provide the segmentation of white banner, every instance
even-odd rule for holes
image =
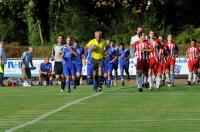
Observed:
[[[21,77],[21,60],[19,59],[8,59],[4,69],[4,76],[7,77]],[[184,75],[188,74],[188,68],[187,61],[186,57],[180,57],[176,59],[175,70],[175,74],[178,75]],[[39,75],[39,68],[41,63],[45,61],[42,59],[35,59],[34,58],[33,63],[36,68],[36,69],[31,71],[33,77],[38,77]],[[130,60],[129,71],[130,75],[136,75],[136,69],[135,65],[136,63],[136,59],[131,58]],[[87,74],[87,65],[83,65],[82,74],[85,75]],[[53,67],[54,63],[54,62],[51,62]],[[119,70],[118,68],[118,73],[120,73]]]

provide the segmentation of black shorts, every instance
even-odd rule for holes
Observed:
[[[50,76],[43,74],[41,74],[40,77],[45,80],[49,80],[50,78]]]
[[[99,67],[103,69],[104,61],[104,59],[98,59],[100,60],[92,59],[93,70],[98,70]]]
[[[62,62],[55,62],[54,67],[54,71],[55,75],[59,75],[63,74],[63,67]]]

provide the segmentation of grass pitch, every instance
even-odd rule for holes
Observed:
[[[146,89],[143,93],[138,93],[136,87],[132,85],[127,85],[123,87],[119,86],[111,87],[110,89],[104,88],[102,94],[80,101],[76,102],[78,100],[96,94],[92,89],[92,86],[83,85],[74,90],[70,93],[61,93],[59,89],[55,87],[30,87],[24,88],[20,87],[8,88],[0,88],[0,131],[4,131],[31,121],[46,114],[70,103],[74,104],[70,106],[47,116],[35,122],[14,130],[18,132],[162,132],[200,132],[200,85],[192,86],[190,87],[186,85],[178,85],[173,88],[164,87],[160,90],[155,90],[150,92]]]

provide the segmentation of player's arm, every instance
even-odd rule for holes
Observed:
[[[115,56],[109,63],[113,63],[118,57],[119,56]]]
[[[62,59],[63,59],[63,55],[64,57],[63,52],[61,49],[58,55],[59,58]]]
[[[178,57],[179,49],[176,43],[175,44],[175,57]]]
[[[78,55],[78,53],[73,49],[75,48],[69,47],[69,49],[74,56],[77,57]]]
[[[197,54],[195,58],[196,59],[200,59],[200,50],[197,50]]]
[[[31,58],[30,63],[32,68],[33,66],[33,62]]]
[[[189,58],[189,48],[186,52],[186,58]]]
[[[127,51],[127,56],[124,61],[129,61],[130,57],[130,51]]]
[[[55,46],[56,45],[53,45],[51,53],[51,57],[50,57],[52,61],[56,58],[54,58],[55,54],[55,48],[54,50]]]
[[[25,64],[26,53],[25,51],[22,55],[21,60],[22,64],[26,65]]]
[[[84,54],[83,59],[83,64],[87,64],[87,62],[86,59],[87,61],[88,52],[87,50]]]
[[[94,51],[96,48],[96,46],[94,45],[92,40],[87,43],[89,44],[86,44],[86,49],[90,49],[88,50]]]
[[[42,64],[40,64],[39,72],[40,76],[42,74],[47,75],[47,72],[45,72],[41,70],[42,68]]]

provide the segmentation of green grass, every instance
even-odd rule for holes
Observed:
[[[150,92],[146,90],[142,93],[138,93],[135,86],[126,86],[122,88],[119,86],[108,89],[104,88],[103,94],[83,101],[76,104],[28,126],[16,130],[19,132],[162,132],[200,132],[200,85],[189,87],[185,85],[178,85],[174,88],[169,88],[165,87],[160,90],[155,90]],[[20,88],[0,88],[0,131],[3,131],[21,124],[36,118],[52,110],[54,110],[66,104],[90,95],[95,94],[91,86],[87,86],[85,85],[69,93],[61,93],[57,87],[42,87]]]

